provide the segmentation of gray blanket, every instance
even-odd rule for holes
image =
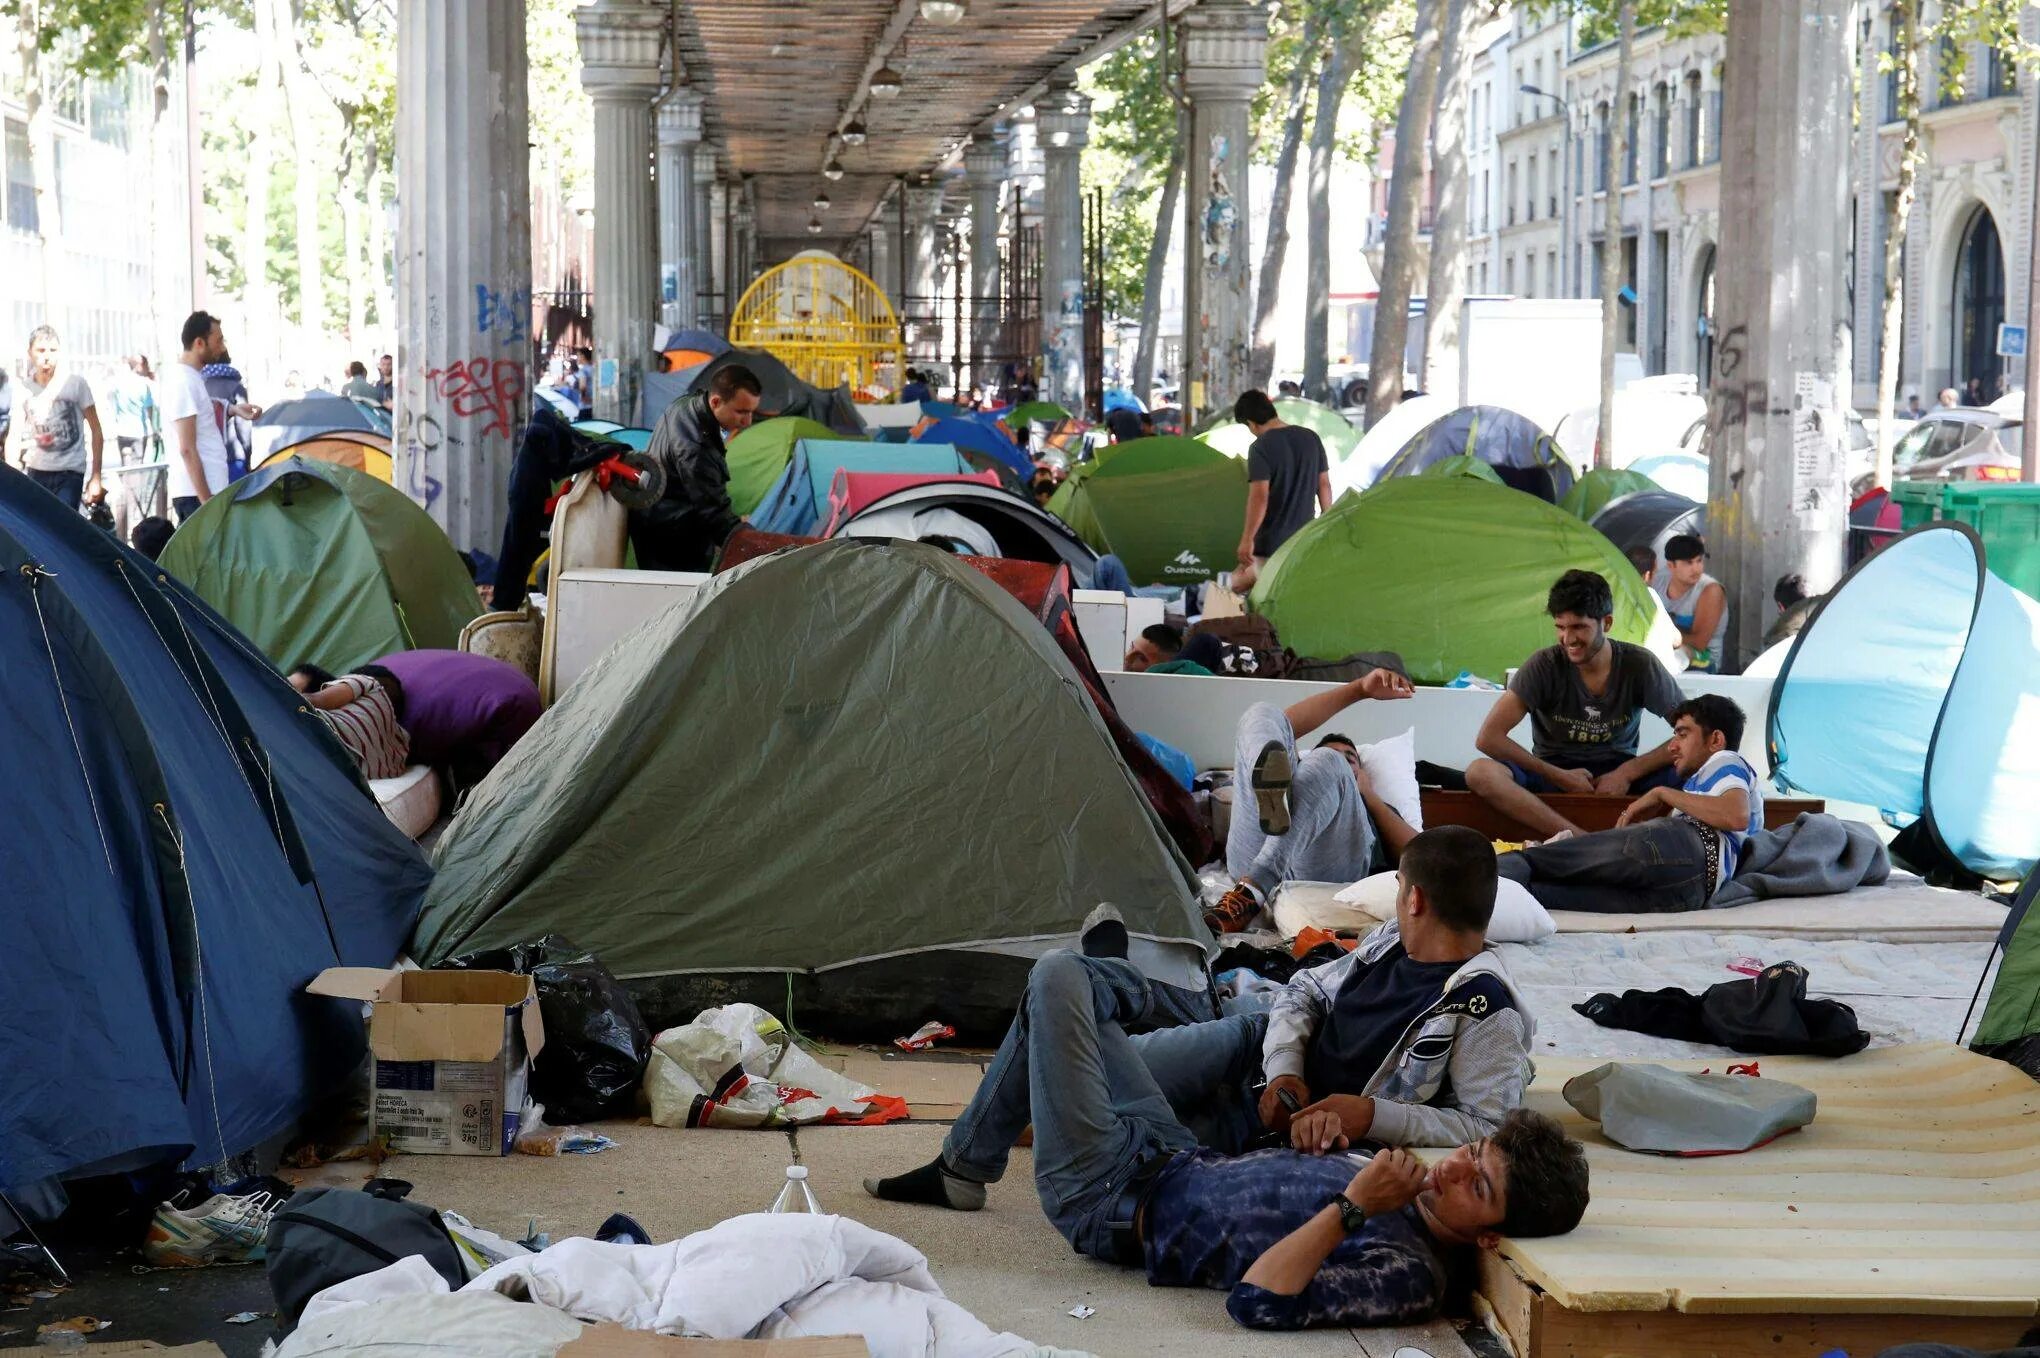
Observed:
[[[1737,906],[1768,898],[1838,894],[1860,885],[1882,884],[1890,875],[1890,860],[1882,843],[1869,826],[1825,814],[1801,813],[1793,823],[1753,836],[1745,843],[1736,876],[1717,890],[1708,904],[1712,908]]]

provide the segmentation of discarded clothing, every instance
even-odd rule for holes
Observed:
[[[1740,1074],[1691,1074],[1648,1063],[1607,1063],[1566,1081],[1562,1093],[1567,1103],[1584,1116],[1599,1123],[1610,1140],[1631,1150],[1679,1155],[1710,1155],[1743,1152],[1812,1122],[1818,1105],[1813,1092],[1785,1081]]]
[[[1860,885],[1877,885],[1890,877],[1890,859],[1878,836],[1866,825],[1825,814],[1800,813],[1791,824],[1752,835],[1743,847],[1741,863],[1733,879],[1722,884],[1707,904],[1713,908],[1741,905],[1762,899],[1844,893]]]
[[[1870,1037],[1860,1029],[1853,1009],[1837,1001],[1806,997],[1807,973],[1797,963],[1786,961],[1767,968],[1756,977],[1717,984],[1699,996],[1678,988],[1598,994],[1572,1008],[1601,1026],[1636,1031],[1664,1038],[1724,1046],[1736,1051],[1757,1054],[1851,1055],[1867,1046]]]

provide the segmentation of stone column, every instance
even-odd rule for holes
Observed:
[[[1866,18],[1866,40],[1860,43],[1857,75],[1861,92],[1854,148],[1855,252],[1855,286],[1853,402],[1869,410],[1877,405],[1877,384],[1884,290],[1883,225],[1885,206],[1880,170],[1882,136],[1880,131],[1885,115],[1885,84],[1878,59],[1887,39],[1884,18]]]
[[[525,0],[445,0],[399,7],[398,49],[395,436],[395,483],[425,508],[459,548],[494,553],[501,547],[510,461],[528,409],[532,352],[532,292]]]
[[[685,89],[669,94],[657,111],[661,289],[664,325],[673,329],[698,326],[698,280],[695,273],[693,240],[697,217],[693,204],[694,183],[693,174],[694,153],[701,136],[703,97]]]
[[[1008,165],[1007,147],[1003,140],[981,133],[973,138],[963,158],[971,197],[971,293],[973,301],[970,351],[977,381],[985,383],[996,381],[996,364],[991,357],[996,346],[1000,291],[1000,219]]]
[[[735,207],[735,262],[732,272],[733,282],[731,303],[732,315],[736,305],[757,275],[753,237],[754,229],[754,214],[748,195],[740,192]]]
[[[1075,412],[1082,412],[1085,388],[1083,329],[1084,292],[1083,211],[1080,159],[1088,140],[1091,102],[1067,83],[1052,86],[1035,107],[1035,130],[1044,160],[1042,263],[1040,290],[1040,390],[1043,397]]]
[[[720,223],[713,213],[713,197],[717,184],[717,165],[713,154],[698,151],[694,163],[693,204],[695,213],[694,266],[702,295],[698,313],[713,325],[722,307],[716,289],[714,240]]]
[[[897,314],[902,310],[903,302],[896,285],[895,244],[893,225],[893,211],[889,202],[880,205],[869,231],[869,254],[871,266],[868,272],[873,281],[886,296]]]
[[[595,256],[594,261],[595,405],[598,416],[627,425],[635,424],[659,291],[655,233],[656,207],[650,170],[652,103],[661,86],[660,55],[666,11],[638,0],[597,0],[574,11],[585,87],[593,99],[594,143]]]
[[[1186,347],[1194,351],[1194,371],[1203,390],[1186,392],[1186,414],[1192,418],[1234,399],[1248,384],[1252,318],[1251,312],[1248,165],[1249,139],[1248,102],[1264,81],[1269,17],[1264,9],[1240,0],[1205,0],[1184,15],[1184,85],[1192,106],[1187,185],[1198,234],[1186,244],[1193,250],[1194,310],[1187,325]]]
[[[731,299],[728,289],[729,270],[725,215],[728,203],[728,185],[718,178],[710,184],[704,205],[707,215],[707,238],[705,254],[708,260],[707,278],[713,301],[712,317],[719,329],[726,331]]]
[[[917,361],[925,361],[938,355],[942,310],[939,289],[939,257],[942,246],[940,211],[943,190],[941,184],[914,184],[907,187],[907,257],[902,261],[908,312],[913,318],[908,337],[909,349]]]
[[[1851,379],[1849,320],[1845,295],[1849,190],[1852,27],[1848,0],[1742,0],[1730,12],[1724,102],[1718,314],[1720,328],[1709,414],[1712,466],[1709,517],[1713,569],[1730,593],[1729,660],[1742,663],[1755,655],[1770,617],[1772,583],[1785,572],[1800,571],[1815,594],[1829,588],[1841,574],[1848,521],[1844,415]]]

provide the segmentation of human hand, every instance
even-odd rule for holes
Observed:
[[[84,485],[82,495],[84,502],[88,504],[97,504],[105,501],[106,493],[101,478],[97,473],[89,476]]]
[[[1361,1139],[1371,1130],[1374,1111],[1374,1101],[1371,1097],[1342,1094],[1333,1094],[1325,1097],[1301,1110],[1298,1117],[1308,1114],[1328,1113],[1337,1118],[1339,1131],[1349,1143]]]
[[[1626,795],[1630,790],[1633,780],[1621,767],[1593,779],[1593,790],[1598,793],[1613,795]]]
[[[1343,1130],[1337,1114],[1328,1108],[1318,1106],[1296,1115],[1289,1127],[1292,1148],[1307,1154],[1323,1154],[1346,1149],[1350,1143]]]
[[[1252,568],[1254,554],[1252,548],[1252,540],[1248,539],[1241,542],[1236,551],[1236,565],[1244,571]]]
[[[1279,1133],[1290,1126],[1292,1113],[1280,1098],[1285,1090],[1293,1097],[1299,1109],[1311,1102],[1310,1092],[1302,1079],[1292,1075],[1284,1075],[1269,1081],[1259,1101],[1259,1115],[1264,1126]]]
[[[1568,793],[1590,793],[1595,790],[1595,780],[1592,774],[1583,769],[1555,769],[1550,779],[1560,791]]]
[[[1398,1147],[1379,1152],[1358,1172],[1345,1190],[1345,1195],[1370,1216],[1396,1211],[1414,1201],[1427,1180],[1427,1169],[1409,1152]]]
[[[1408,679],[1393,671],[1383,668],[1376,668],[1361,678],[1361,690],[1366,697],[1377,700],[1406,699],[1413,696],[1413,687]]]
[[[1664,798],[1665,788],[1659,787],[1651,789],[1630,804],[1618,817],[1617,826],[1621,827],[1664,814],[1669,808]]]
[[[234,407],[234,413],[245,419],[252,421],[260,418],[263,413],[263,407],[250,403],[242,403]]]

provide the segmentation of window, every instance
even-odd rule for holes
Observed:
[[[1651,157],[1650,161],[1652,178],[1664,178],[1669,171],[1670,99],[1669,87],[1661,82],[1655,86],[1653,94],[1653,115]]]
[[[111,79],[93,78],[87,82],[88,106],[88,131],[92,139],[124,150],[129,148],[131,123],[129,95],[134,83],[124,74]]]
[[[1536,209],[1539,197],[1538,178],[1538,157],[1532,152],[1527,161],[1525,216],[1526,221],[1534,221],[1537,217]]]
[[[1549,148],[1547,163],[1550,168],[1548,181],[1549,195],[1547,217],[1556,218],[1559,214],[1559,200],[1561,167],[1562,163],[1559,144],[1554,141]]]
[[[1610,147],[1610,127],[1609,106],[1605,101],[1596,106],[1595,117],[1594,190],[1597,194],[1608,190],[1607,164]]]
[[[1546,280],[1546,295],[1556,297],[1560,295],[1558,253],[1555,248],[1547,251],[1545,276]]]
[[[1505,294],[1514,295],[1516,291],[1515,285],[1516,269],[1516,258],[1513,254],[1505,258],[1503,278],[1503,290]]]
[[[1506,224],[1512,225],[1516,224],[1518,211],[1518,165],[1512,160],[1507,167],[1506,191],[1507,195],[1507,207]]]
[[[1634,185],[1637,181],[1639,157],[1639,130],[1641,97],[1632,93],[1626,101],[1623,185]]]
[[[4,138],[0,138],[0,154],[4,154],[5,192],[5,222],[12,230],[28,234],[38,234],[39,224],[27,126],[25,122],[9,118],[4,120]]]
[[[1887,37],[1885,49],[1887,63],[1891,68],[1884,76],[1884,123],[1897,122],[1901,117],[1898,65],[1900,51],[1901,11],[1895,4],[1885,14]]]
[[[2006,60],[1996,46],[1986,46],[1985,51],[1985,69],[1983,85],[1984,98],[1996,98],[2017,94],[2017,69],[2015,64]]]
[[[1692,169],[1700,165],[1703,103],[1702,94],[1702,77],[1698,71],[1688,73],[1685,79],[1685,118],[1686,126],[1683,168]]]
[[[1721,157],[1722,112],[1722,92],[1720,86],[1720,71],[1717,67],[1715,88],[1707,92],[1702,163],[1709,164],[1718,163]]]
[[[1480,205],[1479,218],[1481,225],[1480,229],[1484,233],[1491,229],[1491,171],[1483,168],[1481,180]]]

